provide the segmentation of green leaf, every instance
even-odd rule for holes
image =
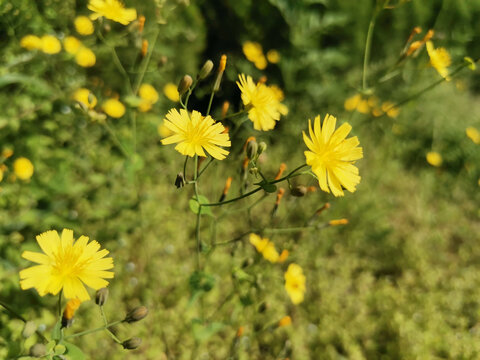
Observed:
[[[63,342],[66,347],[67,351],[65,355],[67,355],[70,360],[86,360],[86,357],[82,350],[75,345],[67,342]]]
[[[199,195],[199,200],[198,202],[195,196],[191,199],[189,201],[189,205],[190,209],[194,214],[198,214],[199,208],[199,201],[201,205],[202,204],[208,204],[209,200],[204,196],[203,195]],[[210,207],[201,207],[200,213],[203,215],[208,215],[213,217],[213,214]]]
[[[265,182],[262,182],[258,184],[268,193],[272,193],[276,192],[277,188],[277,186],[276,185]]]
[[[54,354],[57,355],[61,355],[65,353],[66,349],[67,348],[63,345],[61,344],[54,346]]]
[[[55,325],[53,329],[52,330],[51,335],[52,339],[56,341],[60,340],[61,336],[61,323],[59,320]]]

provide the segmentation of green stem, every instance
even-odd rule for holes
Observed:
[[[210,96],[209,103],[207,109],[206,115],[207,117],[210,113],[211,107],[213,100],[215,92],[213,89]]]
[[[118,339],[114,333],[109,329],[108,328],[108,322],[104,312],[103,306],[100,306],[100,310],[102,318],[104,321],[104,325],[105,323],[106,330],[112,338],[116,343],[121,344],[122,342],[122,341]]]
[[[160,32],[160,28],[158,27],[156,31],[153,39],[150,46],[149,45],[149,50],[147,55],[143,62],[142,61],[140,72],[136,82],[135,87],[133,90],[133,94],[136,95],[142,82],[147,69],[151,59],[152,54]]]
[[[130,158],[130,154],[129,153],[125,147],[118,138],[114,131],[108,124],[105,120],[104,122],[101,122],[111,136],[115,143],[124,155],[128,158]]]
[[[370,57],[371,49],[373,34],[376,18],[378,13],[377,9],[375,9],[373,15],[369,24],[366,41],[365,47],[363,67],[362,85],[362,89],[365,90],[367,89],[367,79],[368,65]]]
[[[212,156],[207,163],[199,172],[197,178],[198,179],[207,168],[214,160],[214,159]]]
[[[196,224],[195,233],[197,245],[197,270],[200,270],[200,253],[201,249],[200,234],[200,230],[201,210],[202,204],[200,204],[199,196],[198,191],[198,184],[197,180],[198,176],[198,155],[195,155],[194,168],[194,188],[196,199],[199,205],[199,206],[196,219]]]
[[[1,306],[7,310],[12,316],[26,323],[27,321],[24,317],[14,310],[7,304],[2,300],[0,300],[0,306]],[[39,338],[41,338],[44,343],[48,342],[48,341],[42,333],[37,330],[35,332]]]
[[[185,181],[187,177],[186,172],[187,163],[188,159],[188,155],[186,155],[183,167],[183,174]]]
[[[198,82],[198,79],[196,79],[191,86],[188,91],[186,97],[184,106],[185,110],[189,110],[187,108],[189,99]]]
[[[246,113],[246,110],[244,109],[242,110],[237,112],[229,115],[227,115],[220,120],[224,120],[230,118]]]
[[[125,320],[119,320],[101,327],[84,331],[67,336],[64,338],[65,340],[76,337],[82,336],[93,333],[101,331],[109,328],[119,324],[123,322]]]
[[[62,294],[63,290],[62,289],[59,293],[58,302],[58,315],[60,319],[58,320],[61,321],[62,313]]]

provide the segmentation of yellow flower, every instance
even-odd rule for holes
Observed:
[[[262,238],[255,234],[251,233],[249,239],[250,243],[255,247],[258,252],[262,254],[264,258],[272,263],[276,263],[279,259],[279,255],[273,243],[266,238]]]
[[[14,161],[13,168],[15,175],[22,180],[27,180],[31,178],[34,172],[34,167],[31,161],[28,159],[24,157],[20,157]]]
[[[44,35],[41,39],[41,51],[47,54],[55,54],[60,52],[61,50],[61,44],[59,40],[55,37],[51,35]]]
[[[286,315],[288,316],[285,316],[279,321],[278,326],[281,327],[289,326],[290,325],[292,321],[290,316]]]
[[[245,74],[240,74],[237,83],[238,86],[241,91],[241,96],[243,103],[248,110],[249,119],[253,122],[255,130],[261,130],[265,131],[273,129],[276,123],[275,122],[279,120],[281,115],[286,115],[288,110],[285,105],[281,103],[278,97],[278,93],[270,87],[262,83],[255,84],[250,76],[245,77]]]
[[[88,9],[94,12],[90,17],[94,20],[100,17],[105,17],[112,20],[120,23],[126,25],[133,21],[137,18],[137,14],[136,10],[132,8],[126,9],[123,3],[118,0],[90,0],[88,6],[87,4]]]
[[[399,115],[400,110],[399,108],[394,106],[394,103],[393,103],[389,101],[385,101],[387,102],[383,102],[381,106],[381,110],[386,113],[388,117],[395,118]]]
[[[309,129],[310,139],[303,131],[303,139],[310,151],[305,151],[306,163],[312,167],[312,170],[318,179],[320,187],[323,191],[328,192],[331,190],[334,196],[344,196],[342,186],[352,193],[356,190],[356,185],[360,182],[361,178],[357,167],[353,165],[355,161],[363,157],[363,149],[358,147],[359,143],[357,136],[346,139],[351,130],[351,126],[346,122],[335,131],[336,117],[327,114],[324,119],[322,127],[319,115],[315,118],[313,130],[309,119]]]
[[[3,171],[0,167],[0,183],[3,179]]]
[[[142,100],[142,101],[139,105],[139,109],[141,112],[145,112],[150,110],[151,109],[153,104],[157,102],[159,97],[158,93],[152,85],[148,84],[142,84],[139,89],[139,95]]]
[[[90,35],[94,32],[94,28],[93,24],[89,18],[85,16],[79,16],[75,18],[74,23],[75,28],[77,32],[81,35]]]
[[[175,148],[179,153],[192,157],[195,155],[206,157],[204,150],[208,152],[214,158],[220,160],[224,159],[229,152],[221,147],[230,147],[231,143],[228,133],[223,133],[225,129],[221,123],[215,123],[211,116],[204,117],[197,111],[193,111],[190,116],[186,110],[181,109],[179,113],[177,109],[171,109],[164,120],[165,126],[175,134],[162,140],[163,145],[178,143]]]
[[[27,50],[31,50],[40,49],[42,45],[42,40],[38,37],[34,35],[25,35],[20,41],[20,46],[27,49]]]
[[[95,65],[96,61],[96,57],[92,50],[89,49],[85,47],[81,47],[78,51],[75,56],[76,63],[81,66],[84,67],[91,67]]]
[[[466,135],[476,144],[480,144],[480,133],[476,128],[472,127],[468,127],[466,130]]]
[[[172,135],[174,133],[163,123],[159,125],[158,124],[157,130],[159,135],[163,138],[167,137]]]
[[[275,64],[279,62],[280,58],[280,56],[277,50],[273,50],[273,49],[268,51],[266,57],[267,55],[267,60],[271,63]]]
[[[361,99],[358,104],[356,110],[361,113],[364,114],[368,114],[370,111],[370,107],[367,100],[365,99]]]
[[[81,41],[76,38],[72,36],[67,36],[64,40],[63,44],[66,52],[74,55],[75,54],[77,53],[82,46],[82,45]]]
[[[164,86],[163,91],[166,97],[170,100],[174,102],[178,102],[180,98],[179,95],[176,85],[172,83],[168,83]]]
[[[72,97],[75,100],[81,103],[86,107],[89,109],[93,109],[96,105],[97,103],[97,99],[93,93],[89,90],[85,88],[78,88],[74,93]]]
[[[298,264],[291,263],[288,268],[284,275],[285,279],[285,288],[291,300],[295,304],[300,304],[304,299],[304,294],[306,290],[306,285],[305,287],[306,280],[302,269]]]
[[[103,103],[102,107],[106,114],[114,118],[119,118],[121,117],[125,114],[126,108],[119,100],[111,98],[113,99],[109,99]]]
[[[430,58],[430,63],[437,71],[440,75],[448,81],[450,80],[448,73],[448,68],[451,64],[451,59],[449,54],[445,48],[439,48],[435,49],[433,44],[431,41],[427,41],[426,44],[427,51]]]
[[[443,161],[442,156],[437,152],[428,152],[426,156],[426,159],[429,164],[435,167],[440,167]]]
[[[351,97],[345,100],[344,105],[345,110],[349,111],[353,111],[356,110],[359,103],[362,99],[361,95],[360,94],[356,94]]]
[[[257,68],[261,70],[265,69],[267,65],[267,61],[263,53],[262,45],[258,44],[260,43],[247,41],[243,44],[242,48],[243,52],[247,59],[248,60],[252,62]]]
[[[138,108],[140,112],[146,112],[152,109],[152,103],[148,101],[144,100],[140,100],[142,101],[138,104]]]
[[[113,261],[112,257],[104,258],[109,252],[104,249],[99,251],[100,245],[95,239],[88,244],[89,238],[82,235],[78,240],[74,241],[72,230],[64,229],[60,237],[57,231],[48,231],[38,235],[36,239],[41,248],[43,253],[24,251],[21,257],[39,264],[20,271],[20,285],[23,290],[36,288],[41,297],[49,293],[55,295],[62,290],[67,300],[76,298],[82,301],[89,300],[90,296],[86,290],[84,284],[96,290],[108,286],[107,278],[113,278],[114,274],[110,271],[105,271],[113,268]]]

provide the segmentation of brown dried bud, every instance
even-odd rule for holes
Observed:
[[[214,66],[213,62],[211,60],[207,60],[204,64],[199,73],[197,76],[198,79],[201,80],[205,79],[211,72]]]
[[[292,196],[299,197],[303,197],[308,191],[307,187],[306,187],[302,185],[298,185],[300,186],[296,186],[292,188],[291,188],[290,192]]]
[[[181,80],[179,84],[177,89],[180,96],[181,96],[187,92],[190,88],[193,82],[193,80],[191,76],[189,75],[185,75]]]
[[[144,306],[139,306],[129,312],[124,320],[125,322],[130,323],[136,322],[141,320],[146,317],[148,313],[148,309]]]
[[[133,350],[137,348],[141,345],[142,341],[142,339],[138,337],[134,337],[124,341],[122,344],[123,348],[129,350]]]
[[[37,343],[30,347],[29,352],[30,356],[38,358],[43,357],[45,356],[47,352],[46,349],[45,345],[40,343]]]
[[[186,182],[184,177],[183,172],[179,172],[181,173],[178,173],[175,181],[175,186],[178,188],[180,188],[184,186]]]
[[[101,288],[96,292],[96,296],[95,301],[97,305],[102,306],[105,304],[108,299],[109,291],[107,288]]]

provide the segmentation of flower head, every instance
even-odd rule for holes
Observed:
[[[277,88],[273,88],[261,83],[255,84],[250,76],[246,76],[241,74],[237,83],[238,86],[241,91],[241,96],[243,103],[248,109],[248,116],[253,123],[256,130],[261,130],[265,131],[273,129],[276,123],[275,122],[279,120],[281,115],[286,115],[288,111],[285,105],[281,103],[281,98]]]
[[[104,258],[109,252],[104,249],[99,251],[101,245],[95,240],[89,242],[89,237],[81,236],[75,242],[72,230],[64,229],[60,237],[57,231],[47,231],[35,237],[43,252],[43,253],[24,251],[21,257],[39,264],[20,271],[20,285],[23,290],[36,288],[41,297],[49,293],[55,295],[62,290],[66,298],[71,299],[77,298],[81,301],[91,299],[84,285],[95,289],[99,289],[108,285],[107,278],[113,278],[114,273],[106,270],[113,269],[113,261],[112,257]]]
[[[47,54],[55,54],[60,52],[61,50],[61,44],[59,40],[55,37],[51,35],[43,35],[41,39],[41,51]]]
[[[243,44],[242,49],[245,56],[250,62],[254,63],[255,67],[261,70],[265,69],[267,66],[267,60],[263,52],[262,45],[257,42],[248,41]]]
[[[89,18],[85,16],[79,16],[75,18],[74,23],[75,28],[78,34],[83,35],[90,35],[94,32],[94,28],[93,24]]]
[[[427,51],[430,58],[430,64],[436,69],[438,73],[448,81],[450,80],[448,73],[448,68],[451,64],[451,59],[449,54],[445,48],[437,48],[435,49],[433,44],[431,41],[427,41],[426,44]]]
[[[251,233],[249,239],[250,243],[255,247],[258,252],[262,254],[264,258],[272,263],[276,263],[279,259],[279,255],[273,243],[269,241],[270,240],[266,238],[262,238],[255,234]]]
[[[75,37],[71,36],[68,36],[64,39],[63,44],[66,52],[70,53],[71,54],[76,54],[79,50],[83,46],[80,40]]]
[[[34,170],[34,166],[30,160],[24,157],[20,157],[14,161],[13,166],[14,172],[16,176],[22,180],[27,180],[31,178],[33,174]]]
[[[122,117],[125,113],[126,110],[124,105],[118,100],[113,98],[107,100],[103,103],[102,107],[106,114],[114,118],[118,118]]]
[[[179,113],[177,109],[171,109],[164,120],[165,126],[175,134],[162,140],[163,145],[178,143],[175,148],[179,153],[193,157],[194,155],[205,156],[205,150],[214,158],[220,160],[224,159],[229,152],[221,147],[230,147],[231,144],[228,133],[223,133],[225,129],[221,123],[215,123],[211,116],[203,117],[198,111],[193,111],[190,116],[186,110],[181,109]]]
[[[78,88],[74,93],[72,97],[75,100],[81,103],[86,107],[89,109],[93,109],[96,105],[97,103],[97,99],[93,93],[89,90],[85,88]]]
[[[76,63],[82,67],[91,67],[95,65],[96,61],[96,57],[92,50],[88,48],[82,46],[76,53],[75,56]]]
[[[357,167],[353,165],[355,161],[363,157],[363,149],[358,147],[359,143],[357,136],[345,139],[351,130],[351,126],[346,122],[335,131],[336,117],[327,114],[321,127],[320,116],[315,117],[313,130],[309,119],[309,129],[310,139],[303,131],[303,139],[310,151],[305,151],[306,163],[312,167],[312,170],[318,178],[320,187],[323,191],[328,192],[331,190],[334,196],[344,196],[342,186],[351,192],[354,192],[361,178]]]
[[[466,130],[466,135],[476,144],[480,144],[480,131],[473,127],[467,127]]]
[[[20,41],[20,46],[27,49],[27,50],[31,50],[40,49],[42,45],[42,41],[38,36],[32,35],[30,34],[23,37]]]
[[[136,10],[132,8],[130,9],[125,8],[124,4],[118,0],[90,0],[88,6],[87,4],[88,9],[94,12],[90,17],[94,20],[100,17],[105,17],[112,20],[120,23],[126,25],[135,20],[137,16]]]
[[[427,162],[432,166],[436,167],[440,167],[443,161],[442,156],[437,152],[432,151],[427,153],[426,158]]]
[[[178,102],[179,100],[179,94],[176,85],[172,83],[168,83],[164,86],[163,91],[166,97],[170,100],[174,102]]]
[[[151,109],[153,104],[157,102],[159,97],[158,93],[154,87],[152,85],[148,84],[142,84],[139,89],[138,93],[140,98],[141,98],[141,101],[139,105],[139,109],[141,112],[145,112]]]
[[[284,275],[285,279],[285,288],[291,300],[294,304],[298,304],[304,301],[304,294],[306,290],[306,285],[305,287],[306,280],[302,269],[298,264],[291,263],[288,268]]]

